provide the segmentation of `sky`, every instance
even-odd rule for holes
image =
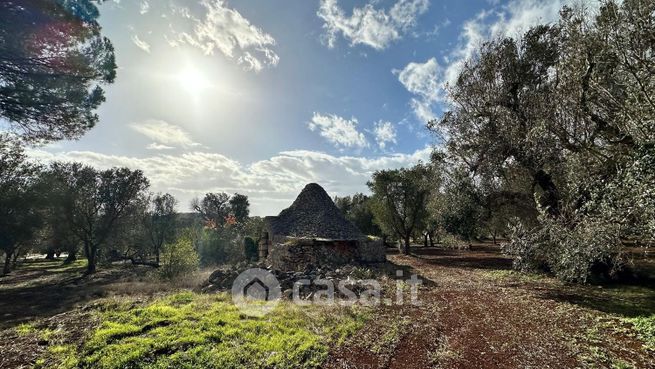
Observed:
[[[274,215],[288,206],[307,182],[320,183],[332,197],[368,191],[366,183],[376,170],[411,166],[420,160],[427,161],[438,139],[425,128],[426,121],[437,119],[449,108],[444,86],[455,80],[463,62],[474,55],[480,43],[492,37],[519,36],[533,24],[554,22],[565,0],[546,1],[526,0],[497,1],[377,0],[350,1],[342,0],[240,0],[112,0],[100,6],[102,30],[115,47],[118,69],[115,83],[106,87],[106,101],[99,109],[100,123],[78,141],[63,141],[28,150],[31,156],[40,161],[79,161],[102,169],[120,165],[143,170],[150,180],[152,192],[169,192],[179,200],[178,211],[189,211],[190,200],[210,192],[242,193],[249,196],[252,215]]]

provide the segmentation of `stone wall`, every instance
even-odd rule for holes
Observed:
[[[360,242],[357,244],[359,261],[366,263],[382,262],[386,261],[386,251],[384,243],[381,239],[373,239]]]
[[[274,237],[269,247],[267,262],[273,269],[288,271],[292,270],[299,271],[314,267],[335,267],[340,265],[377,262],[382,262],[386,260],[384,246],[381,241],[330,241],[306,239],[285,239]]]

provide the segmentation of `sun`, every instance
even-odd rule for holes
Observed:
[[[176,78],[181,87],[191,94],[196,95],[210,88],[212,86],[208,80],[208,76],[199,69],[197,67],[189,65],[187,66],[178,73]]]

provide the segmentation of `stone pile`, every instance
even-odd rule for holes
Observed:
[[[338,287],[341,280],[348,289],[358,295],[371,287],[364,281],[376,278],[376,273],[370,269],[349,265],[341,266],[335,269],[329,268],[308,268],[303,271],[280,271],[258,264],[245,265],[239,265],[229,268],[219,269],[213,272],[201,288],[201,291],[207,293],[230,291],[233,283],[240,273],[250,268],[259,268],[267,270],[273,274],[279,282],[282,292],[282,296],[287,299],[292,299],[294,284],[300,280],[310,281],[310,285],[301,285],[299,289],[300,297],[304,299],[311,299],[317,291],[327,291],[325,284],[316,283],[317,280],[329,281],[333,284],[336,297],[345,297],[340,292]]]

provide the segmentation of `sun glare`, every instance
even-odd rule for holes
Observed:
[[[211,86],[205,74],[197,68],[192,66],[188,66],[180,71],[177,77],[177,79],[181,86],[183,88],[190,93],[194,94],[198,94],[207,89]]]

